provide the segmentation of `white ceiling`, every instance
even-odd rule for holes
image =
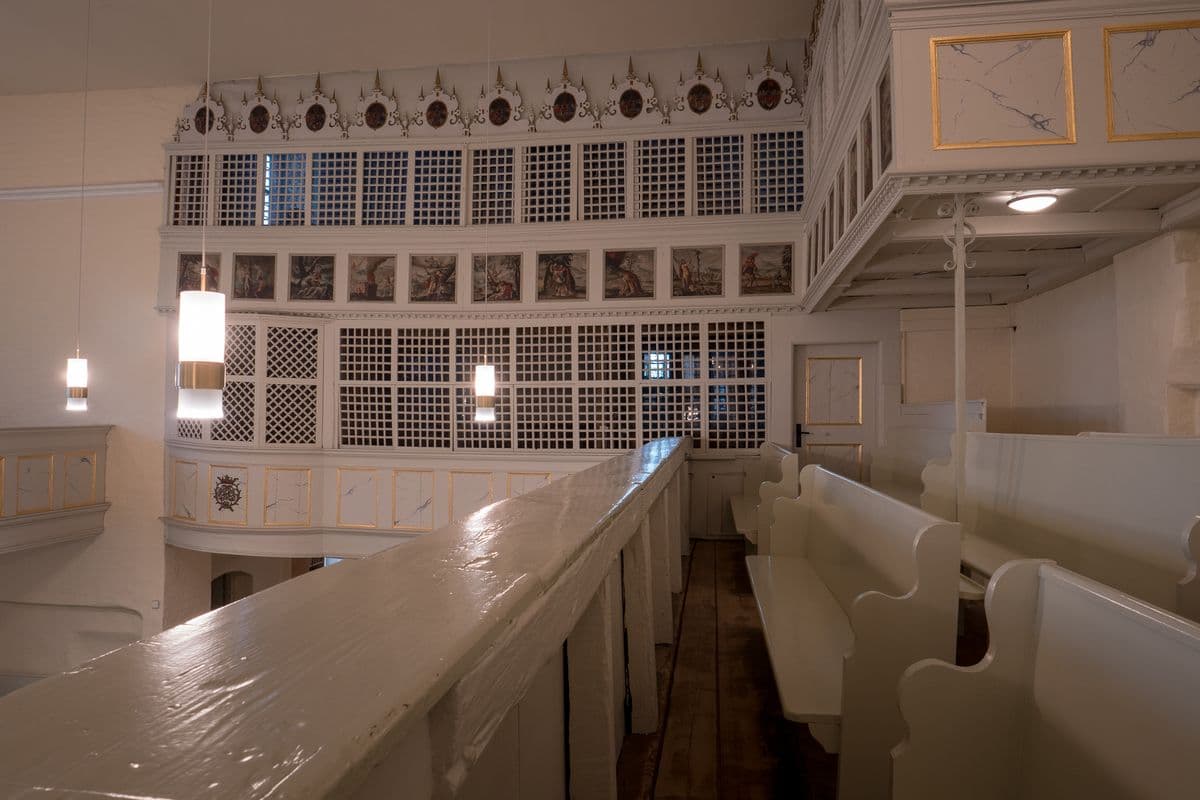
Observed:
[[[493,0],[429,0],[425,2],[369,0],[213,0],[213,80],[427,66],[485,61],[491,15],[491,60],[625,52],[806,37],[815,0]],[[101,89],[199,84],[205,75],[206,0],[92,0],[92,27],[89,87]],[[0,95],[76,91],[81,87],[87,0],[0,0]]]

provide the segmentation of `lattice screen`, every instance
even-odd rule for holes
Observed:
[[[181,439],[192,439],[197,440],[201,438],[203,428],[203,424],[200,420],[178,419],[176,429],[177,437]]]
[[[232,380],[227,378],[223,393],[223,419],[212,421],[210,428],[210,438],[214,441],[245,443],[253,443],[255,427],[255,381]]]
[[[637,436],[637,388],[633,386],[583,386],[578,389],[578,412],[579,448],[587,450],[619,450],[630,449],[636,446]]]
[[[456,380],[461,383],[473,383],[474,366],[487,362],[496,366],[496,379],[499,384],[506,384],[512,381],[511,362],[511,329],[506,327],[492,328],[462,328],[458,330],[455,345]]]
[[[237,376],[254,377],[256,365],[256,326],[252,324],[232,324],[226,326],[225,368],[228,376]]]
[[[684,138],[638,140],[636,147],[636,166],[637,178],[635,200],[636,216],[646,218],[682,216],[686,210],[686,147]]]
[[[757,446],[765,439],[766,421],[766,395],[765,386],[761,384],[728,384],[724,385],[709,385],[708,390],[708,447],[717,449],[748,448]]]
[[[766,378],[766,341],[765,323],[761,321],[722,321],[708,323],[708,375],[711,380]]]
[[[803,132],[796,130],[755,133],[752,136],[752,181],[753,212],[758,213],[799,212],[803,199],[803,173],[804,159]]]
[[[451,444],[451,419],[450,386],[406,386],[396,386],[396,404],[397,446],[420,448],[449,448]]]
[[[307,195],[307,153],[294,153],[266,154],[264,162],[263,213],[263,224],[285,226],[305,224],[305,203]]]
[[[401,328],[396,331],[397,379],[402,382],[437,383],[448,383],[450,379],[450,330],[446,328]]]
[[[569,221],[571,217],[571,194],[572,182],[571,169],[572,149],[569,143],[558,144],[530,145],[524,148],[523,168],[524,172],[523,191],[523,221],[529,223]]]
[[[517,448],[538,450],[545,449],[574,449],[574,389],[568,386],[518,386],[516,387],[517,399]]]
[[[309,221],[311,225],[351,225],[356,223],[357,152],[319,152],[312,155],[312,189]]]
[[[460,386],[455,389],[456,402],[455,407],[455,446],[459,449],[508,449],[512,447],[512,413],[511,390],[505,387],[498,387],[495,399],[496,422],[484,424],[474,423],[475,401],[473,389],[469,386]]]
[[[638,371],[637,358],[637,336],[634,324],[604,324],[600,325],[579,325],[577,337],[579,376],[580,381],[594,381],[611,382],[636,380]]]
[[[172,177],[171,224],[178,226],[191,226],[204,225],[206,220],[206,196],[208,184],[205,155],[174,155],[172,159]]]
[[[572,378],[572,330],[570,325],[556,326],[518,327],[516,331],[517,383],[540,382],[570,382]]]
[[[701,439],[702,416],[701,407],[701,386],[674,384],[670,385],[642,385],[641,390],[642,443],[658,438],[671,437],[692,437],[693,445],[699,446]]]
[[[513,146],[474,150],[472,157],[471,214],[472,224],[501,224],[514,222],[514,199],[515,195],[514,178],[515,152]]]
[[[463,176],[463,152],[459,149],[439,149],[435,150],[419,150],[414,153],[412,214],[414,225],[458,225],[462,220]]]
[[[266,444],[317,445],[317,401],[318,387],[314,384],[290,383],[268,383],[266,387],[266,415],[264,440]]]
[[[267,367],[266,374],[268,378],[315,379],[318,375],[318,355],[319,333],[317,328],[309,327],[280,327],[268,326],[267,331]]]
[[[242,154],[221,154],[221,172],[217,202],[217,224],[227,226],[251,226],[256,224],[258,154]]]
[[[386,385],[341,385],[340,390],[339,417],[340,443],[345,447],[390,447],[394,446],[393,424],[394,420],[393,387]]]
[[[582,219],[586,221],[597,220],[623,219],[626,215],[626,144],[622,141],[586,143],[582,145]]]
[[[695,214],[700,215],[717,215],[741,213],[744,163],[743,136],[738,135],[697,137],[695,141],[696,165],[696,199]]]
[[[387,382],[392,380],[393,348],[393,331],[388,328],[365,328],[343,328],[340,333],[339,350],[339,377],[341,381],[368,382]]]
[[[663,323],[659,324],[643,324],[642,329],[642,348],[641,371],[643,380],[675,380],[700,378],[700,323]]]
[[[361,214],[361,222],[365,225],[400,225],[404,223],[408,172],[408,153],[403,151],[369,151],[363,153],[363,168]]]

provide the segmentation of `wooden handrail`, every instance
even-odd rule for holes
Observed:
[[[617,556],[646,525],[647,516],[666,496],[678,500],[677,473],[686,456],[687,439],[659,440],[523,496],[494,504],[433,534],[368,558],[314,571],[0,699],[0,796],[35,791],[103,797],[343,797],[353,794],[372,769],[415,738],[422,740],[434,793],[452,793],[509,708],[520,700],[532,672],[557,650],[609,575]]]

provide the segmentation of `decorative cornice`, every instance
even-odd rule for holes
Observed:
[[[730,306],[713,304],[679,307],[646,305],[635,308],[624,308],[611,310],[590,308],[559,308],[543,310],[532,308],[509,311],[497,311],[492,304],[485,311],[481,302],[468,307],[456,307],[438,311],[415,310],[411,306],[399,307],[390,311],[359,311],[342,307],[326,311],[293,308],[247,309],[230,308],[229,315],[266,316],[330,320],[369,319],[405,322],[411,320],[441,320],[479,324],[481,320],[491,321],[545,319],[593,319],[600,318],[639,319],[650,313],[657,317],[703,315],[708,317],[719,316],[785,313],[801,310],[800,304],[775,302],[771,304]],[[155,309],[159,314],[170,315],[177,313],[177,305],[156,305]]]

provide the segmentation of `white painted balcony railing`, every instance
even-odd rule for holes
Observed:
[[[624,703],[628,688],[632,732],[648,732],[658,723],[654,644],[672,639],[671,592],[680,590],[687,440],[658,440],[527,494],[492,505],[433,534],[371,557],[317,570],[0,699],[0,795],[185,798],[378,797],[616,797],[616,760],[625,727]]]
[[[103,530],[105,513],[110,506],[105,500],[106,441],[112,426],[58,427],[0,429],[0,554],[94,536]]]

